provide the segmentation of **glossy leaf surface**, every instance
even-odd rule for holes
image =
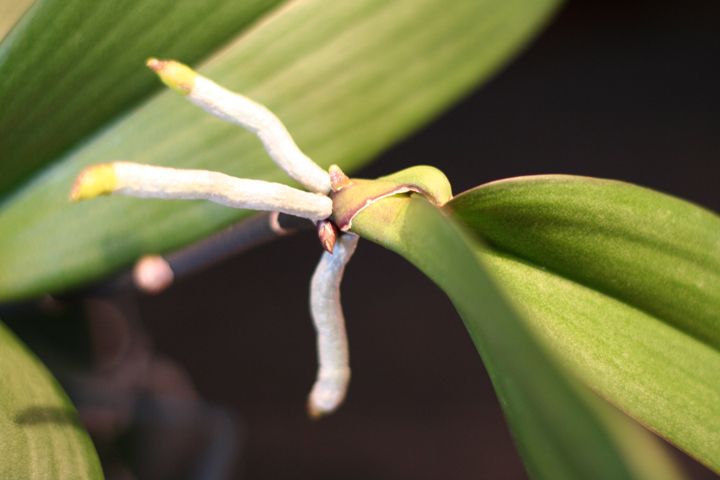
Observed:
[[[720,396],[718,339],[720,335],[720,219],[709,211],[673,197],[621,182],[566,176],[523,177],[489,184],[458,195],[448,206],[474,232],[491,243],[491,248],[478,246],[478,252],[532,327],[546,340],[558,357],[603,397],[715,470],[720,470]]]
[[[574,176],[547,175],[510,179],[491,183],[458,195],[450,205],[463,222],[497,248],[632,305],[673,325],[716,349],[720,348],[720,217],[691,203],[644,188],[622,182]]]

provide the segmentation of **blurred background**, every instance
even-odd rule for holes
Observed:
[[[526,479],[487,375],[459,317],[443,294],[402,258],[364,241],[346,272],[342,293],[351,344],[353,378],[346,404],[335,414],[316,423],[306,418],[304,406],[316,369],[314,333],[307,306],[309,280],[321,251],[314,233],[307,231],[267,244],[179,281],[160,295],[146,296],[129,291],[102,298],[83,292],[48,301],[47,309],[65,317],[82,310],[89,320],[70,335],[48,325],[41,339],[19,312],[9,323],[47,360],[69,390],[96,441],[109,478],[388,479]],[[457,192],[498,178],[541,173],[565,173],[622,179],[685,198],[716,211],[720,209],[720,2],[620,1],[569,1],[543,34],[493,80],[430,125],[387,152],[356,176],[376,177],[415,164],[432,164],[445,171]],[[711,472],[675,451],[691,479],[717,478]],[[83,358],[67,359],[70,352],[85,351]]]

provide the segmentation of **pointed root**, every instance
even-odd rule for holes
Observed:
[[[90,166],[84,169],[78,176],[73,186],[69,197],[71,201],[76,202],[97,197],[103,195],[107,195],[113,192],[117,186],[117,177],[114,167],[112,163],[107,163]]]
[[[184,95],[190,94],[194,88],[196,79],[199,75],[186,65],[172,60],[159,60],[155,58],[149,58],[146,63],[149,68],[154,71],[167,86]]]

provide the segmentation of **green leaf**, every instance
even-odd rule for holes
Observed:
[[[325,167],[335,163],[352,170],[424,123],[501,66],[541,25],[557,4],[557,0],[466,0],[449,3],[442,0],[361,0],[350,2],[311,0],[291,2],[270,14],[199,69],[208,76],[269,106],[287,125],[303,150]],[[87,164],[120,159],[175,166],[208,168],[243,177],[285,180],[252,135],[205,115],[172,92],[164,92],[123,117],[67,155],[4,202],[0,208],[0,300],[23,298],[43,292],[60,290],[103,276],[148,252],[164,252],[192,242],[241,218],[247,213],[200,202],[170,202],[109,198],[72,206],[65,201],[76,174]]]
[[[458,195],[450,204],[462,221],[497,248],[614,297],[660,318],[716,348],[720,348],[720,217],[688,202],[644,188],[621,182],[573,176],[548,175],[510,179],[491,183]]]
[[[36,357],[18,340],[4,324],[0,323],[0,419],[0,441],[2,445],[2,460],[0,464],[0,479],[98,479],[103,477],[99,461],[92,443],[82,426],[74,408],[52,376]]]
[[[160,87],[159,82],[141,67],[148,56],[180,57],[191,63],[203,58],[241,31],[281,0],[256,0],[234,1],[222,0],[188,1],[166,0],[118,1],[74,0],[40,0],[0,46],[0,130],[1,194],[111,119]]]
[[[635,478],[630,463],[625,461],[611,431],[606,428],[602,419],[580,396],[530,333],[525,323],[508,304],[483,267],[476,252],[476,242],[465,234],[438,209],[421,199],[396,196],[386,198],[369,206],[354,219],[353,231],[402,255],[432,279],[449,297],[462,317],[490,375],[524,461],[533,478],[560,479],[596,478],[601,479]]]
[[[478,250],[492,272],[539,335],[543,336],[554,352],[596,392],[713,469],[720,472],[720,383],[717,376],[720,371],[720,220],[713,213],[675,198],[621,182],[565,176],[544,176],[512,179],[485,185],[459,195],[449,205],[460,219],[493,246]]]
[[[601,419],[622,452],[626,461],[631,467],[637,478],[652,480],[675,480],[685,478],[685,476],[668,451],[666,446],[653,434],[628,417],[595,396],[586,395],[584,398],[588,401],[595,412]]]

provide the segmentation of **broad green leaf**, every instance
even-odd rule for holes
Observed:
[[[2,449],[2,460],[0,464],[0,479],[35,479],[39,480],[62,479],[98,479],[103,477],[99,461],[92,443],[80,422],[76,411],[52,376],[38,360],[11,332],[5,325],[0,323],[0,419],[0,445]]]
[[[90,0],[39,0],[0,46],[0,169],[0,194],[15,186],[18,182],[154,90],[160,90],[158,82],[141,67],[148,56],[180,57],[189,62],[200,60],[242,30],[281,0],[215,0],[193,1],[161,0],[106,1]]]
[[[33,3],[35,0],[0,0],[0,40],[2,40],[9,30],[12,29],[17,21]]]
[[[267,105],[281,117],[306,153],[324,166],[336,163],[349,170],[360,165],[425,122],[492,73],[538,29],[557,4],[556,0],[463,0],[449,3],[441,0],[360,0],[349,2],[310,0],[291,2],[272,13],[200,67],[202,73]],[[204,114],[168,90],[117,121],[62,159],[4,202],[0,208],[0,300],[23,298],[47,291],[57,291],[105,275],[147,252],[164,252],[200,238],[246,215],[242,212],[200,202],[167,202],[120,198],[107,198],[72,206],[65,201],[75,176],[87,164],[119,159],[174,166],[208,168],[243,177],[285,180],[253,136]]]
[[[462,221],[497,248],[616,298],[665,321],[720,350],[720,217],[688,202],[644,188],[621,182],[563,175],[548,175],[509,179],[481,186],[457,196],[450,204]]]
[[[485,185],[457,196],[448,206],[475,232],[492,243],[492,249],[478,247],[479,254],[536,331],[545,338],[559,358],[600,395],[715,470],[720,471],[720,353],[717,341],[720,324],[718,266],[720,223],[717,217],[701,208],[656,192],[619,182],[564,176],[544,176],[513,179]]]
[[[715,470],[720,470],[720,383],[717,379],[720,368],[720,353],[706,344],[633,307],[594,290],[507,255],[484,251],[482,256],[513,302],[523,313],[535,330],[546,339],[553,351],[583,379],[593,390],[648,427]]]
[[[475,241],[467,236],[443,213],[422,199],[395,196],[386,198],[371,205],[355,217],[352,230],[402,255],[435,282],[449,297],[462,317],[483,359],[528,470],[534,478],[553,479],[607,479],[634,478],[630,464],[625,461],[618,446],[603,421],[581,397],[530,333],[526,325],[508,304],[483,267],[476,253]]]

